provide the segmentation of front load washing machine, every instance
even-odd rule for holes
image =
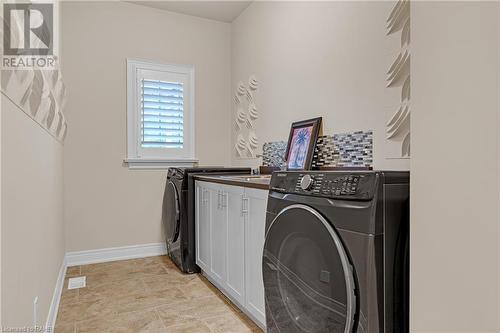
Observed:
[[[289,171],[273,173],[267,208],[266,237],[263,255],[263,277],[265,293],[267,332],[349,333],[408,332],[409,249],[409,172],[357,171],[348,172],[334,171]]]

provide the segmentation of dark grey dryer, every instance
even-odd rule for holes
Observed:
[[[265,295],[267,333],[284,332],[290,333],[299,332],[317,333],[332,332],[357,332],[361,333],[396,332],[408,332],[408,285],[409,255],[408,251],[409,215],[409,172],[342,172],[338,171],[322,172],[275,172],[272,178],[267,210],[266,235],[263,257],[263,275]]]

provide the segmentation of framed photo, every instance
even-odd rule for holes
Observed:
[[[288,141],[287,149],[285,154],[287,169],[290,170],[307,170],[311,169],[313,155],[318,136],[319,136],[322,129],[322,117],[311,119],[292,123]]]

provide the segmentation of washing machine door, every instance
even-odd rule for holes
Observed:
[[[263,275],[265,295],[267,333],[282,332],[299,332],[318,333],[332,332],[345,333],[353,331],[356,308],[355,285],[352,267],[342,242],[335,230],[322,215],[311,207],[297,204],[283,209],[272,222],[267,232],[263,254]]]
[[[180,220],[180,209],[179,194],[176,186],[173,181],[167,181],[164,195],[163,210],[163,220],[165,231],[167,244],[171,244],[175,242],[179,236]]]

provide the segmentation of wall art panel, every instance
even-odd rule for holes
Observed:
[[[410,158],[410,120],[411,108],[410,104],[411,94],[411,75],[410,71],[411,67],[410,36],[410,0],[399,0],[395,4],[390,12],[386,22],[386,33],[389,39],[395,35],[400,33],[399,42],[400,40],[399,48],[395,57],[387,71],[386,83],[387,89],[397,89],[400,93],[400,98],[395,104],[397,106],[388,111],[388,120],[386,124],[386,137],[387,143],[390,147],[389,151],[393,152],[388,158]]]

